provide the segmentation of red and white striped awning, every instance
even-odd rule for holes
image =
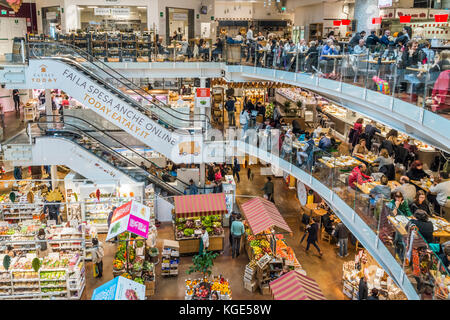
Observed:
[[[270,288],[273,294],[274,300],[326,300],[325,296],[323,295],[321,290],[315,280],[306,276],[295,270],[288,273],[269,283]]]
[[[209,193],[211,194],[188,195],[184,196],[180,196],[174,197],[175,209],[175,213],[177,217],[185,217],[183,218],[198,216],[205,216],[219,214],[224,214],[227,212],[225,194],[223,193]]]
[[[258,234],[271,227],[276,226],[280,228],[289,232],[292,232],[288,225],[285,221],[276,207],[273,203],[265,199],[259,197],[251,200],[241,205],[241,212],[245,217],[251,229],[253,234]]]

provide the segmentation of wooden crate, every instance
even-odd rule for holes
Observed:
[[[180,254],[198,254],[199,250],[200,241],[198,237],[193,239],[188,239],[179,241],[180,246],[179,249]],[[224,242],[224,236],[218,236],[216,237],[210,237],[209,240],[209,246],[208,251],[221,251],[223,250]]]

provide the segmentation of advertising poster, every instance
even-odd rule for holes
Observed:
[[[124,277],[119,276],[110,281],[95,289],[91,298],[91,300],[145,300],[145,285],[140,284],[134,281],[128,279]]]
[[[109,240],[126,231],[128,231],[142,237],[147,238],[148,234],[150,217],[150,207],[145,206],[140,203],[133,200],[117,208],[114,212],[111,220],[111,224],[107,235],[106,240]]]

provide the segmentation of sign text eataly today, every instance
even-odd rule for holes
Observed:
[[[172,135],[161,128],[159,128],[147,120],[145,116],[141,115],[138,111],[129,106],[113,101],[114,97],[97,88],[68,69],[64,69],[63,76],[70,80],[80,88],[85,89],[83,101],[84,105],[89,105],[98,111],[104,114],[104,116],[113,120],[112,122],[118,123],[132,131],[135,136],[146,138],[150,135],[159,138],[165,143],[176,144],[176,142]]]

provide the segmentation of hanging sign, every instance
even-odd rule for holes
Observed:
[[[433,17],[435,17],[435,22],[447,22],[448,18],[448,14],[437,14]]]
[[[377,18],[372,18],[372,24],[381,24],[381,22],[382,18],[380,17],[375,17]]]
[[[411,21],[411,16],[400,16],[399,19],[400,19],[400,23],[410,23]]]
[[[56,12],[47,12],[46,15],[46,19],[48,20],[52,20],[56,19],[57,15],[56,17]]]
[[[211,95],[210,88],[197,88],[195,94],[195,107],[200,108],[206,108],[211,107]]]
[[[333,22],[333,26],[340,26],[341,25],[341,21],[339,20],[334,20]]]
[[[111,8],[111,15],[116,16],[129,16],[130,14],[130,8]]]
[[[94,8],[94,15],[111,15],[111,8]]]
[[[139,203],[133,200],[119,207],[115,210],[111,219],[111,224],[107,235],[106,240],[113,238],[122,233],[128,231],[142,237],[147,238],[148,234],[150,217],[150,208]]]
[[[400,17],[405,15],[410,16],[414,19],[427,19],[428,15],[428,9],[424,8],[413,8],[409,9],[399,8],[400,9],[396,9],[396,18],[398,18],[399,20]]]
[[[347,19],[343,19],[342,21],[341,19],[342,25],[350,25],[351,20]]]
[[[188,19],[188,15],[185,13],[173,13],[172,18],[172,20],[177,21],[183,21]]]

